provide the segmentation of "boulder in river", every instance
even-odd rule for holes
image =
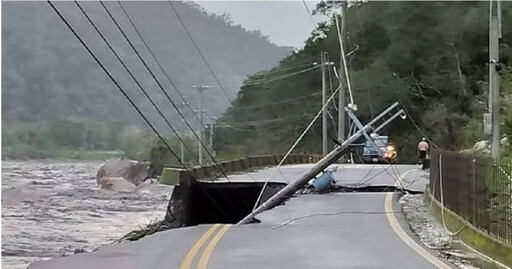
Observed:
[[[134,192],[136,188],[136,186],[128,181],[121,177],[102,177],[102,178],[99,183],[102,189],[111,190],[119,192]]]
[[[114,161],[110,161],[101,166],[98,172],[96,177],[98,185],[103,186],[103,178],[107,177],[112,178],[122,178],[135,186],[137,186],[146,180],[155,176],[155,170],[150,162],[141,162],[130,160],[116,160]]]

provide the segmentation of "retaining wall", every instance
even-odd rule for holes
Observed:
[[[443,207],[444,218],[448,230],[454,232],[461,229],[457,236],[464,242],[480,252],[507,266],[512,267],[512,246],[505,243],[489,235],[475,226],[446,207]],[[428,187],[425,192],[425,203],[430,204],[433,199],[431,211],[439,221],[442,221],[441,216],[441,203],[433,196]]]

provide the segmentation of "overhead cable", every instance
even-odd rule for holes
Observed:
[[[165,96],[172,105],[180,117],[191,131],[196,138],[214,163],[216,167],[220,167],[218,163],[213,156],[204,143],[199,137],[194,130],[190,125],[190,124],[185,118],[180,110],[176,105],[162,85],[147,64],[133,44],[124,31],[103,2],[104,1],[99,1],[103,8],[106,12],[117,28],[123,36],[144,66]],[[228,177],[222,169],[220,169],[221,174],[229,181]]]
[[[156,110],[161,117],[172,131],[180,142],[182,142],[187,151],[194,156],[194,154],[190,148],[186,144],[180,136],[176,130],[168,120],[160,109],[139,82],[136,78],[131,71],[113,48],[110,43],[89,16],[79,3],[78,1],[74,1],[78,8],[98,34],[110,50],[115,56],[116,58],[134,81],[138,87]]]
[[[279,163],[276,168],[279,173],[288,181],[284,175],[279,169],[279,168],[284,162],[291,153],[313,125],[314,123],[319,117],[329,104],[341,87],[339,85],[338,87],[335,91],[325,103],[322,107],[318,112],[315,117],[311,120],[309,124],[303,132],[297,139]],[[267,179],[264,184],[256,202],[253,208],[253,212],[257,207],[259,203],[264,192],[265,188],[268,183],[270,179]],[[274,178],[275,177],[275,173],[274,172],[273,177]]]
[[[170,77],[170,76],[163,67],[162,65],[148,44],[143,37],[138,28],[133,21],[124,7],[121,1],[117,1],[118,4],[130,23],[138,36],[139,37],[150,54],[152,58],[157,64],[164,75],[172,86],[175,91],[180,97],[182,100],[183,104],[185,104],[189,109],[192,113],[192,114],[198,122],[201,122],[199,118],[191,107],[186,100],[174,82]]]
[[[284,67],[286,68],[276,68],[275,70],[271,70],[266,72],[259,72],[255,74],[251,75],[252,77],[257,76],[265,76],[270,74],[281,73],[285,71],[296,69],[302,67],[314,65],[318,65],[318,63],[317,62],[313,62],[311,63],[300,64]]]
[[[251,86],[260,84],[267,83],[286,78],[300,74],[319,68],[321,66],[315,66],[308,68],[281,76],[277,76],[273,78],[267,79],[263,79],[257,80],[253,82],[247,83],[242,84],[242,88],[244,86]]]
[[[126,10],[123,6],[120,1],[116,1],[121,9],[125,15],[135,31],[150,54],[160,68],[160,69],[164,74],[167,79],[171,84],[176,92],[181,98],[183,102],[189,109],[192,113],[192,115],[196,118],[198,122],[202,122],[201,121],[194,112],[194,110],[190,106],[174,82],[170,77],[163,67],[160,62],[147,43]],[[247,173],[243,172],[254,181],[256,181],[256,179]],[[209,154],[213,161],[216,165],[218,167],[217,162],[213,158],[211,154]],[[201,143],[204,149],[209,153],[207,148]],[[194,134],[197,139],[197,134],[191,129]],[[185,121],[184,117],[181,117],[183,121]],[[226,175],[226,179],[229,180]],[[226,174],[221,171],[224,175]],[[232,129],[237,129],[236,127]],[[241,128],[237,130],[242,130]]]
[[[194,39],[191,34],[181,17],[171,1],[168,1],[168,2],[187,34],[197,51],[200,56],[207,67],[212,76],[215,80],[217,84],[221,89],[225,96],[231,104],[231,102],[234,101],[230,98],[225,89],[216,75],[211,66],[206,59],[204,55]]]
[[[244,109],[255,108],[271,106],[273,105],[286,103],[293,102],[304,99],[306,99],[313,96],[321,95],[321,92],[316,92],[318,93],[313,93],[311,94],[298,97],[294,98],[287,99],[270,103],[257,105],[243,106],[238,106],[230,108],[229,110],[233,110]]]
[[[68,28],[100,67],[116,87],[118,89],[131,105],[143,119],[162,142],[172,155],[177,159],[180,164],[193,180],[195,179],[194,175],[190,171],[177,155],[171,148],[167,142],[151,123],[147,117],[146,117],[129,96],[122,88],[112,75],[101,62],[79,35],[71,25],[65,18],[51,1],[47,1],[47,2],[55,12],[62,21]],[[227,219],[231,219],[222,209],[206,190],[202,189],[205,193],[205,194],[219,210]]]

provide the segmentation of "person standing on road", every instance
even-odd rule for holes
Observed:
[[[418,143],[417,149],[419,152],[420,163],[418,164],[423,164],[426,157],[427,152],[429,148],[429,146],[427,142],[426,143],[426,138],[423,137],[421,142]]]

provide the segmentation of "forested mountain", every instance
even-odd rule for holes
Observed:
[[[353,51],[348,60],[355,101],[359,108],[357,115],[364,122],[395,101],[402,102],[418,126],[440,147],[453,150],[472,146],[476,141],[487,138],[483,135],[482,114],[487,111],[488,51],[488,30],[489,2],[443,2],[369,1],[365,2],[351,2],[346,15],[348,39],[346,46],[346,53]],[[302,50],[290,55],[269,71],[256,73],[248,78],[233,105],[219,122],[216,138],[217,150],[235,154],[285,152],[305,128],[321,106],[321,75],[319,67],[296,75],[287,75],[304,69],[309,66],[292,67],[319,61],[321,51],[328,51],[331,60],[339,64],[339,45],[335,24],[333,20],[319,26]],[[512,134],[510,94],[512,90],[512,29],[509,24],[512,19],[512,2],[502,2],[503,37],[500,42],[503,107],[505,136]],[[416,144],[423,136],[410,120],[397,120],[382,132],[398,145],[403,160],[412,159]],[[299,144],[298,151],[321,152],[321,119]],[[321,2],[315,11],[334,15],[332,5]],[[330,137],[335,137],[336,121],[329,120]],[[336,115],[335,107],[330,107],[330,115]],[[333,88],[337,88],[337,80],[333,79]]]
[[[125,123],[141,123],[140,118],[118,92],[110,81],[46,2],[2,2],[2,100],[3,122],[38,122],[62,116],[78,116],[104,121],[115,121]],[[258,31],[246,31],[241,26],[233,25],[228,16],[210,15],[192,2],[172,2],[230,97],[234,97],[246,75],[272,66],[289,53],[290,49],[276,46]],[[191,88],[193,84],[207,84],[216,86],[215,81],[193,46],[168,2],[129,2],[122,3],[145,39],[178,87],[195,108],[197,101],[197,91]],[[120,81],[122,85],[157,125],[163,126],[163,122],[157,118],[156,114],[128,76],[73,2],[55,2],[57,6],[85,41]],[[82,2],[81,4],[98,26],[105,34],[141,82],[176,123],[177,119],[170,106],[151,78],[98,2]],[[181,102],[142,44],[117,2],[105,2],[108,7],[159,78],[166,89],[177,102]],[[228,107],[229,102],[218,87],[214,87],[205,93],[206,102],[205,107],[210,113],[219,114]]]

